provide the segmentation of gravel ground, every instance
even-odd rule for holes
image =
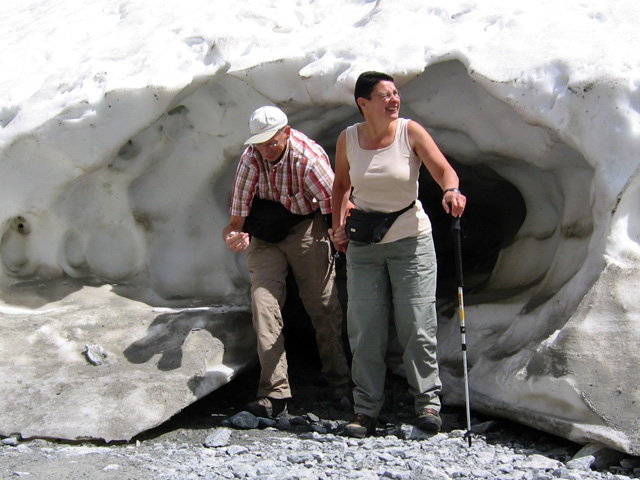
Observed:
[[[279,480],[288,479],[384,479],[407,480],[492,479],[516,480],[581,479],[594,480],[640,478],[640,458],[625,456],[616,451],[594,452],[566,440],[501,419],[472,414],[473,433],[470,446],[466,437],[466,417],[464,409],[448,407],[442,409],[443,429],[438,435],[425,434],[412,427],[413,410],[405,379],[389,373],[386,384],[386,401],[375,436],[360,440],[341,435],[342,426],[352,417],[352,408],[348,399],[337,402],[326,399],[324,386],[319,379],[320,364],[307,317],[307,328],[299,328],[304,320],[299,302],[289,301],[285,309],[285,332],[294,399],[289,404],[288,415],[276,421],[259,420],[243,410],[243,406],[254,399],[259,373],[258,366],[240,375],[230,383],[190,406],[156,429],[145,432],[127,443],[68,443],[37,439],[3,438],[0,442],[0,477],[51,480],[83,479],[100,480],[170,480],[255,478]],[[297,328],[291,328],[287,318],[295,318]]]
[[[471,447],[465,438],[466,418],[463,409],[443,408],[443,431],[436,435],[426,435],[411,426],[411,401],[406,392],[406,380],[389,373],[387,381],[387,402],[375,436],[360,440],[341,436],[341,428],[352,413],[347,398],[338,403],[323,398],[323,385],[317,380],[318,366],[316,358],[306,358],[299,352],[290,352],[290,366],[295,398],[289,405],[289,415],[274,422],[259,421],[241,409],[244,404],[253,399],[259,371],[257,367],[187,408],[163,425],[124,444],[82,443],[63,443],[37,439],[4,438],[0,447],[0,477],[55,480],[61,479],[124,480],[158,479],[165,480],[254,478],[271,479],[422,479],[427,480],[470,479],[540,480],[560,478],[567,479],[615,479],[640,478],[640,459],[615,453],[609,456],[591,455],[580,445],[500,419],[473,415],[474,432]]]

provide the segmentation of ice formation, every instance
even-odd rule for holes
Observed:
[[[634,290],[639,281],[638,162],[640,127],[639,55],[635,47],[640,10],[632,0],[572,2],[485,0],[438,2],[428,0],[216,1],[9,0],[0,19],[5,45],[1,59],[0,127],[0,338],[0,434],[70,438],[129,439],[226,382],[255,359],[247,308],[247,277],[242,257],[227,252],[219,233],[226,222],[231,180],[247,131],[247,117],[256,106],[275,103],[289,114],[291,124],[319,141],[331,155],[339,131],[359,120],[350,92],[359,72],[374,69],[393,74],[403,95],[401,113],[424,124],[459,171],[469,201],[463,245],[472,405],[475,410],[508,417],[579,442],[597,442],[634,454],[640,454],[639,421],[636,412],[640,369],[634,351],[638,341],[640,304]],[[425,178],[422,196],[432,215],[441,264],[439,349],[445,387],[443,403],[461,403],[460,339],[453,298],[448,222],[433,205],[440,195]],[[109,361],[92,365],[83,354],[90,345],[100,345]]]

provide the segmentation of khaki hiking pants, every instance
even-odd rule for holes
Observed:
[[[258,355],[261,366],[261,374],[257,397],[268,396],[275,399],[283,399],[292,397],[288,376],[288,369],[283,332],[283,320],[281,312],[286,300],[286,277],[290,267],[298,286],[300,297],[315,329],[318,349],[322,365],[322,374],[330,386],[340,385],[351,380],[342,340],[342,310],[338,298],[335,282],[335,267],[327,231],[328,227],[324,218],[319,212],[311,219],[305,220],[294,227],[292,232],[282,242],[270,243],[254,237],[247,251],[247,263],[250,274],[253,323],[258,342]]]

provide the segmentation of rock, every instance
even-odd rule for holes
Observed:
[[[9,437],[1,439],[1,443],[4,445],[13,446],[17,446],[18,444],[18,439],[15,437]]]
[[[292,463],[297,464],[309,462],[313,460],[314,458],[312,454],[308,452],[296,452],[298,453],[293,453],[287,456],[288,461]]]
[[[411,480],[451,480],[450,476],[440,470],[428,465],[424,466],[421,466],[414,470],[411,476]]]
[[[584,446],[574,457],[567,465],[575,461],[579,461],[585,458],[591,459],[589,466],[594,469],[605,469],[618,464],[624,458],[624,454],[620,452],[596,443],[592,443]]]
[[[204,446],[210,448],[215,447],[219,447],[228,445],[231,435],[231,431],[227,428],[220,428],[206,438],[204,442]]]
[[[582,470],[589,470],[595,461],[595,457],[592,455],[584,455],[573,459],[567,462],[567,467],[571,469]]]
[[[230,424],[235,427],[241,429],[253,429],[258,427],[260,423],[258,418],[252,414],[246,411],[242,411],[229,418]]]
[[[12,315],[10,322],[3,322],[0,348],[12,361],[0,361],[0,436],[18,433],[25,438],[42,437],[72,440],[92,438],[108,441],[129,440],[139,433],[158,426],[206,394],[224,385],[255,362],[255,338],[248,310],[211,307],[199,309],[157,310],[142,302],[115,296],[110,288],[86,286],[68,279],[65,285],[48,284],[47,289],[64,301],[48,303],[49,313],[27,312]],[[108,354],[101,365],[93,365],[80,354],[84,349],[95,361],[99,361],[97,345]],[[25,335],[26,324],[34,331]],[[16,406],[13,401],[16,397],[23,400]],[[224,362],[233,362],[234,368],[227,367]],[[92,343],[92,339],[100,339],[100,344]],[[68,311],[67,303],[75,305]]]
[[[292,424],[291,423],[290,418],[286,416],[281,416],[276,419],[276,428],[280,430],[288,430],[290,429]]]
[[[561,463],[557,460],[551,459],[542,455],[535,454],[528,457],[526,461],[522,463],[522,468],[538,470],[542,469],[545,470],[553,470],[557,469],[561,467]]]
[[[91,364],[98,366],[104,364],[108,356],[106,352],[101,345],[86,345],[84,353]]]
[[[315,414],[310,412],[306,414],[307,419],[308,417],[309,422],[316,423],[320,422],[320,418]]]

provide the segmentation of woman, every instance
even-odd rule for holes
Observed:
[[[456,217],[462,216],[467,199],[460,193],[458,176],[425,129],[416,122],[399,117],[400,97],[392,77],[381,72],[364,72],[357,80],[354,94],[356,103],[364,118],[364,122],[353,125],[342,132],[336,145],[335,176],[332,194],[333,227],[329,233],[337,250],[346,252],[348,301],[347,316],[349,339],[353,356],[352,373],[355,417],[345,426],[345,434],[360,438],[374,433],[377,419],[384,402],[385,361],[390,313],[392,307],[398,338],[403,349],[403,361],[417,416],[416,427],[435,433],[441,429],[439,393],[441,389],[436,356],[436,261],[432,238],[430,221],[417,198],[419,169],[422,162],[443,191],[442,205],[445,211]],[[360,211],[389,213],[403,211],[377,244],[349,240],[345,226],[349,211],[354,206]]]

